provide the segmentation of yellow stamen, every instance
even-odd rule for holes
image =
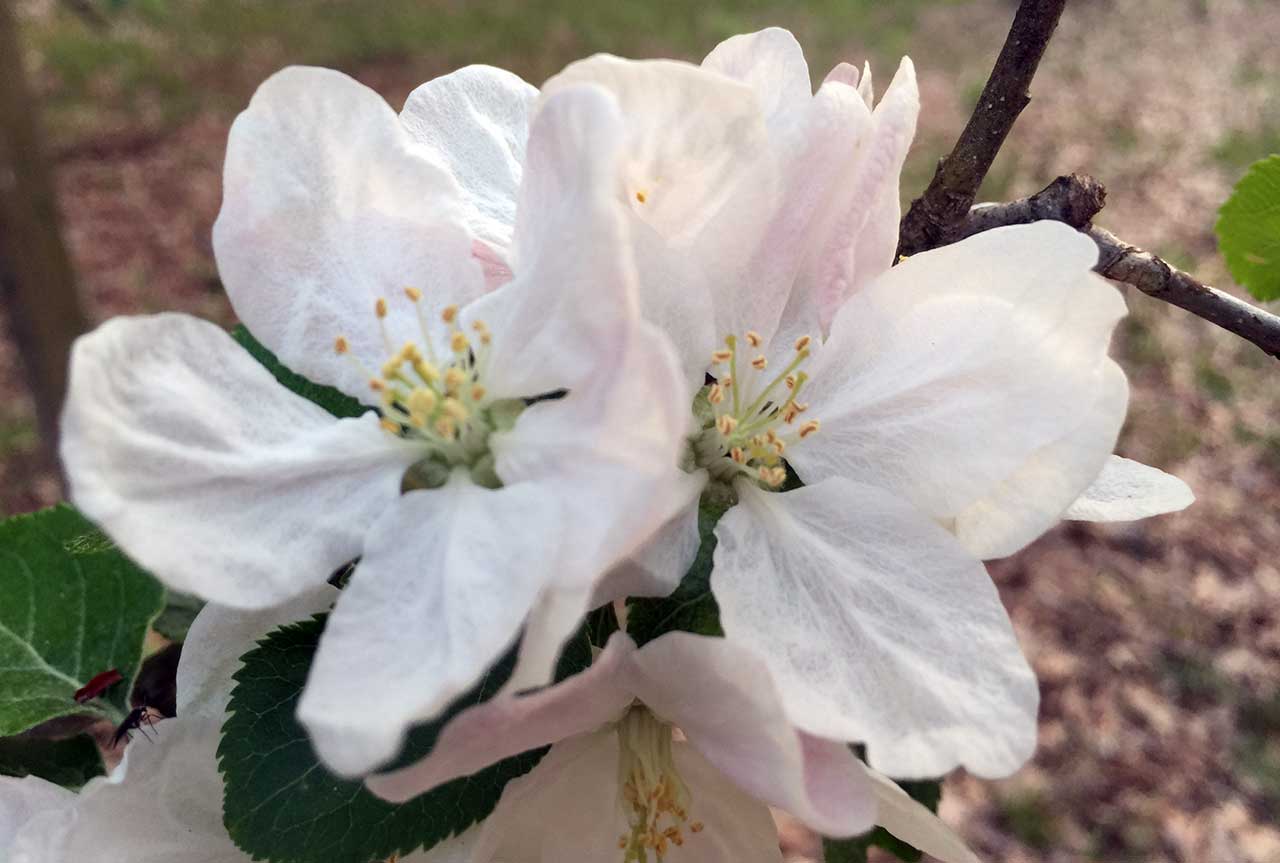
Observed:
[[[815,419],[813,420],[808,420],[799,427],[798,432],[800,438],[802,439],[813,433],[819,432],[820,425],[819,421]]]
[[[718,417],[716,423],[717,428],[721,435],[727,437],[731,435],[737,425],[736,417],[726,414]]]
[[[340,336],[335,339],[334,347],[335,353],[340,355],[348,353],[350,347],[347,338]]]
[[[379,421],[382,428],[392,434],[399,434],[401,429],[399,425],[388,419],[384,418]]]
[[[441,310],[441,317],[445,324],[451,324],[456,319],[458,312],[458,305],[450,305]]]
[[[767,366],[767,360],[765,356],[759,355],[752,360],[751,363],[752,367],[758,370],[764,370]]]
[[[466,379],[466,374],[455,366],[451,366],[446,372],[444,376],[444,380],[446,391],[451,394],[456,393]]]
[[[745,337],[749,344],[754,348],[758,348],[762,342],[761,337],[755,330],[750,330],[745,333]]]
[[[486,394],[486,390],[482,385],[477,385],[472,388],[471,395],[472,401],[477,402],[482,401]]]
[[[720,349],[713,352],[712,357],[712,364],[714,365],[726,362],[732,358],[732,351]]]
[[[647,198],[647,194],[642,190],[635,192],[635,197],[637,201],[642,204],[646,202]]]
[[[466,407],[459,401],[455,398],[449,397],[442,402],[441,408],[445,414],[460,422],[464,422],[469,418],[470,414]]]
[[[724,399],[724,394],[723,387],[718,383],[712,385],[708,393],[708,400],[712,405],[722,403]]]
[[[455,353],[463,353],[469,348],[470,344],[465,334],[460,331],[454,331],[450,338],[450,344],[451,350]]]
[[[810,336],[804,335],[797,339],[793,346],[797,352],[801,352],[807,349],[811,342]]]
[[[385,298],[378,298],[375,303],[375,314],[380,319],[385,319],[387,315],[387,304]]]
[[[421,291],[411,286],[404,288],[404,293],[409,300],[416,303],[421,299],[422,295]]]

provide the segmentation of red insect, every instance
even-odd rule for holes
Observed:
[[[74,700],[78,703],[85,703],[101,695],[109,688],[123,680],[122,674],[115,668],[95,675],[86,685],[74,693]]]
[[[146,736],[143,726],[155,727],[151,714],[151,708],[145,704],[133,708],[120,725],[116,728],[111,741],[111,748],[115,748],[123,740],[129,740],[132,730],[138,730]]]

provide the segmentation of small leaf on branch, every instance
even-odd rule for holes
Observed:
[[[1280,155],[1273,155],[1254,164],[1236,186],[1231,196],[1219,211],[1219,218],[1215,228],[1221,250],[1234,280],[1246,288],[1254,298],[1263,301],[1280,300]]]
[[[53,740],[23,736],[0,738],[0,775],[16,777],[35,776],[70,789],[78,789],[90,779],[103,774],[103,766],[99,750],[93,739],[87,735],[81,734],[67,739]]]
[[[711,495],[704,495],[698,512],[700,544],[695,560],[675,591],[666,597],[628,600],[628,632],[640,646],[667,632],[683,631],[706,635],[722,636],[718,604],[711,591],[710,580],[713,564],[713,556],[717,542],[714,532],[716,525],[728,508],[728,503]]]
[[[71,507],[62,505],[36,513],[14,517],[0,524],[0,648],[0,735],[12,735],[58,716],[87,712],[117,721],[127,712],[130,688],[139,664],[148,627],[162,607],[165,592],[159,583],[108,542],[96,528]],[[97,674],[116,668],[124,680],[82,704],[76,702],[73,695]]]
[[[289,390],[318,405],[339,418],[358,417],[371,409],[353,398],[332,387],[315,383],[289,369],[283,364],[242,325],[232,331],[232,337],[275,377],[278,382]]]
[[[484,819],[495,807],[507,782],[531,770],[546,752],[541,748],[502,761],[473,775],[457,779],[401,805],[389,804],[368,792],[361,781],[336,778],[321,765],[294,714],[327,616],[322,616],[276,630],[243,657],[218,752],[220,769],[225,779],[224,822],[234,842],[248,854],[280,863],[363,863],[409,853],[419,847],[430,847]],[[472,690],[452,703],[440,719],[414,729],[396,766],[412,763],[429,753],[446,721],[462,709],[496,695],[513,671],[516,653],[513,649]],[[556,675],[561,678],[582,670],[590,662],[590,647],[584,631],[567,646]]]

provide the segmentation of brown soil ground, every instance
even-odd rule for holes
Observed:
[[[1012,779],[986,783],[959,774],[948,779],[943,811],[990,861],[1185,861],[1191,863],[1280,863],[1280,523],[1280,387],[1277,367],[1258,351],[1178,310],[1134,294],[1115,349],[1132,382],[1130,417],[1118,451],[1178,474],[1192,485],[1199,499],[1189,511],[1131,526],[1063,525],[1018,555],[990,566],[1042,683],[1039,755]],[[1060,173],[1087,170],[1106,182],[1111,197],[1098,223],[1218,284],[1227,285],[1211,233],[1215,212],[1248,162],[1280,147],[1280,6],[1269,0],[1075,0],[1035,83],[1034,99],[988,180],[988,198],[1029,194]],[[219,175],[227,126],[249,91],[238,81],[224,86],[223,99],[158,132],[145,117],[60,145],[56,172],[66,231],[91,317],[175,308],[229,323],[211,255],[208,233],[219,204]],[[916,21],[912,47],[925,99],[921,130],[904,186],[907,195],[923,186],[934,158],[953,140],[1002,40],[1013,6],[1000,0],[976,0],[933,7]],[[35,467],[38,447],[14,349],[0,340],[0,509],[17,513],[50,504],[59,496],[54,478]],[[398,103],[423,76],[424,64],[388,60],[347,69]],[[851,39],[845,57],[859,59],[875,47]],[[241,76],[255,81],[273,66],[269,56]],[[802,854],[806,837],[789,830],[790,845]]]

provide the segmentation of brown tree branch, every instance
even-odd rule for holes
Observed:
[[[984,178],[1015,121],[1030,100],[1029,86],[1067,0],[1022,0],[1004,44],[972,115],[951,153],[940,160],[933,179],[924,194],[913,202],[900,226],[899,255],[910,255],[954,241],[956,229],[964,222]]]
[[[7,303],[10,325],[35,402],[42,443],[50,467],[56,469],[57,421],[66,388],[68,356],[72,340],[87,327],[80,307],[70,260],[61,236],[55,190],[44,159],[36,119],[36,107],[24,76],[23,58],[13,4],[0,0],[0,298]]]
[[[1105,201],[1105,189],[1097,180],[1086,175],[1073,174],[1059,178],[1035,195],[1008,203],[976,205],[956,234],[964,237],[997,227],[1047,219],[1064,222],[1088,234],[1099,246],[1100,258],[1095,270],[1103,276],[1132,285],[1151,297],[1177,306],[1249,341],[1271,356],[1280,359],[1280,317],[1203,283],[1167,263],[1157,256],[1125,243],[1106,230],[1091,225],[1090,221]]]

